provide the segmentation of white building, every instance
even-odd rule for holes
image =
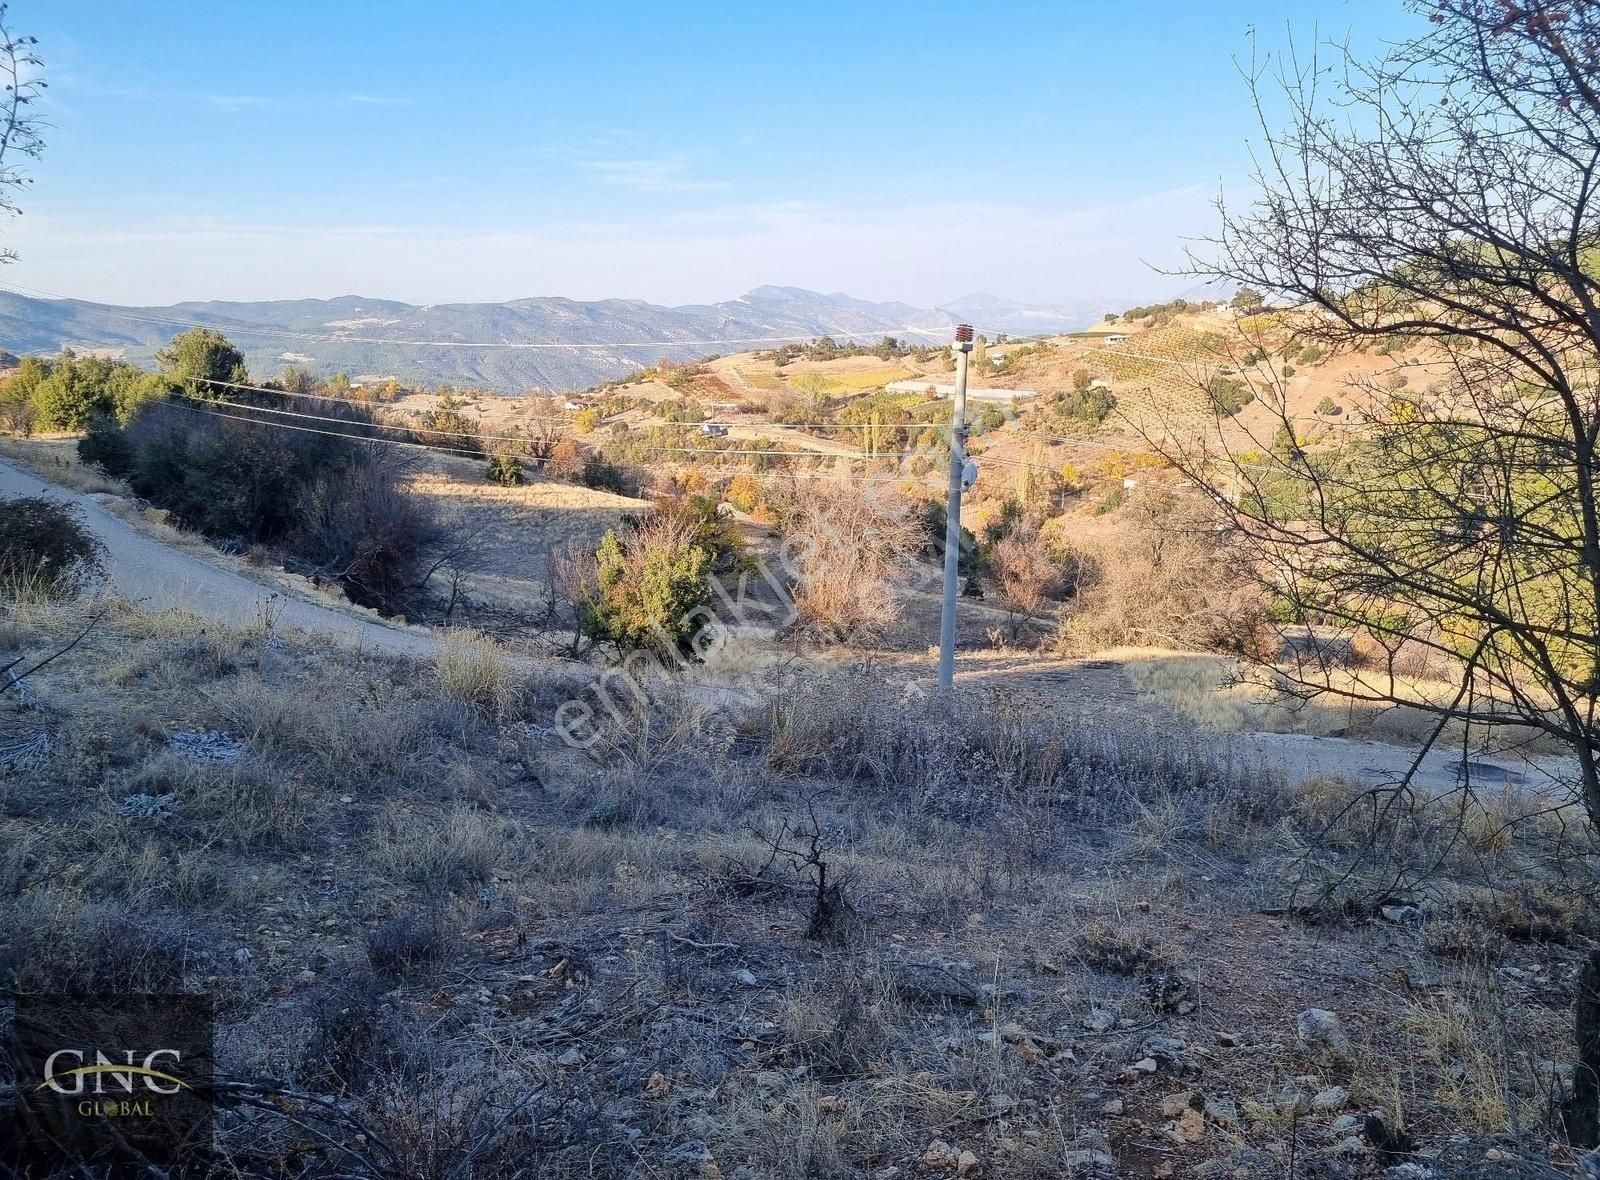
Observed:
[[[954,397],[955,385],[914,379],[903,379],[885,384],[884,389],[889,393],[925,393],[930,390],[938,397]],[[1037,391],[1020,389],[998,388],[968,388],[967,395],[969,400],[986,401],[1007,401],[1037,397]]]

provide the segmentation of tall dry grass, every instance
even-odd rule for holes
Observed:
[[[436,673],[440,690],[445,696],[465,702],[488,716],[500,718],[509,714],[520,697],[521,685],[513,661],[492,638],[474,630],[454,628],[443,632],[440,649],[436,658]]]

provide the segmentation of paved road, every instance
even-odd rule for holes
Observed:
[[[276,593],[274,607],[279,625],[324,634],[347,646],[404,655],[431,656],[439,646],[433,637],[416,629],[403,630],[281,593],[213,563],[144,536],[100,505],[96,498],[54,485],[0,460],[0,500],[43,495],[78,506],[88,526],[104,545],[108,582],[122,596],[146,610],[184,609],[201,616],[238,624],[254,623]]]

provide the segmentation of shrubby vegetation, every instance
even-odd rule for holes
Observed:
[[[647,650],[664,657],[696,655],[690,643],[707,621],[705,610],[713,595],[707,580],[715,559],[693,523],[685,518],[661,513],[606,532],[595,554],[595,584],[579,604],[581,627],[596,640],[612,643],[621,651]]]
[[[1253,392],[1245,381],[1216,374],[1207,382],[1206,391],[1214,411],[1221,417],[1232,417],[1253,401],[1255,396]],[[1292,370],[1285,369],[1285,376],[1292,375]]]
[[[170,386],[169,379],[123,362],[65,352],[54,361],[28,356],[0,387],[0,424],[21,435],[38,431],[70,431],[83,429],[94,417],[107,416],[126,422],[146,403],[166,396]]]
[[[83,525],[77,508],[48,498],[34,497],[7,501],[0,517],[0,594],[14,597],[71,595],[81,589],[101,571],[101,545]]]
[[[176,523],[238,548],[260,546],[280,552],[289,565],[341,585],[353,601],[393,614],[414,607],[430,571],[449,547],[421,501],[405,493],[399,482],[405,463],[386,447],[182,410],[158,402],[142,406],[125,425],[110,417],[97,417],[78,444],[80,459],[126,481],[136,495],[170,512]],[[327,412],[356,426],[371,424],[370,413],[357,405],[334,405]]]

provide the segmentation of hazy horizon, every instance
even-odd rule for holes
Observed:
[[[22,260],[0,272],[0,281],[96,302],[135,304],[359,295],[414,303],[499,302],[547,293],[582,300],[625,298],[672,306],[721,301],[765,283],[931,306],[980,292],[1045,306],[1146,301],[1187,285],[1154,270],[1180,266],[1184,242],[1215,230],[1217,195],[1243,192],[1254,121],[1234,57],[1249,54],[1249,29],[1278,12],[1243,0],[1212,6],[1163,6],[1155,39],[1151,11],[1029,3],[997,26],[953,5],[816,6],[801,27],[778,12],[668,12],[641,5],[535,13],[466,0],[440,15],[428,4],[394,3],[380,20],[338,5],[201,8],[160,0],[137,7],[67,0],[15,8],[45,59],[47,146],[19,217],[0,230]],[[1412,20],[1380,0],[1315,0],[1294,15],[1296,36],[1394,37]],[[1259,37],[1268,50],[1286,39],[1276,22]]]

